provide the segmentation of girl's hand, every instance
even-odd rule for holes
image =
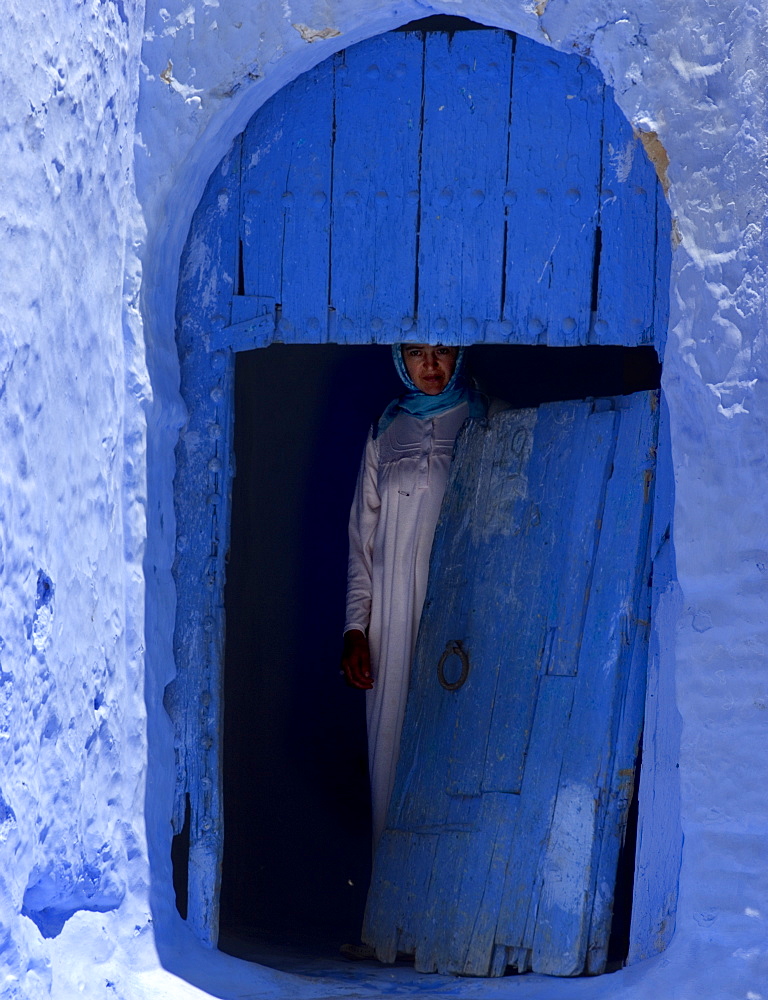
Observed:
[[[344,645],[341,663],[341,667],[347,682],[352,687],[363,690],[372,689],[374,681],[371,674],[370,655],[368,640],[363,632],[354,629],[344,633]]]

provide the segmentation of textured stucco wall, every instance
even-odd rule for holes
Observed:
[[[184,415],[178,391],[173,315],[179,257],[189,222],[209,174],[255,109],[284,83],[340,47],[439,9],[511,29],[562,49],[588,53],[601,69],[631,123],[657,135],[668,157],[669,197],[681,241],[673,256],[670,336],[665,363],[676,493],[674,535],[683,614],[665,614],[661,636],[683,724],[679,761],[684,846],[676,936],[665,955],[598,981],[552,983],[529,977],[492,988],[457,983],[462,995],[739,997],[757,1000],[766,993],[766,786],[768,545],[763,509],[766,435],[765,172],[766,23],[763,9],[750,3],[560,0],[384,4],[375,0],[186,0],[148,4],[143,31],[141,3],[42,4],[32,11],[14,0],[5,6],[0,141],[3,159],[0,324],[0,571],[4,593],[0,607],[0,941],[4,997],[169,997],[215,995],[337,995],[346,989],[331,983],[301,985],[194,947],[173,912],[168,858],[174,747],[160,697],[172,673],[173,446]]]
[[[26,4],[11,0],[3,5],[0,128],[0,283],[0,876],[0,994],[4,997],[74,996],[100,963],[118,959],[127,923],[141,936],[149,925],[144,800],[143,589],[140,583],[144,536],[144,421],[140,403],[147,390],[138,308],[138,261],[130,248],[143,234],[133,178],[135,121],[143,4],[134,2],[93,4]]]

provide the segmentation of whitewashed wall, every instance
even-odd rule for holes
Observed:
[[[0,579],[0,996],[31,1000],[52,994],[75,997],[101,963],[122,962],[128,947],[148,932],[146,840],[143,807],[146,752],[143,670],[144,424],[140,404],[147,391],[137,300],[139,263],[132,247],[144,238],[132,172],[143,6],[135,3],[67,4],[3,2],[0,55]]]
[[[657,134],[669,158],[670,201],[681,241],[673,257],[670,335],[663,378],[670,409],[676,496],[674,532],[683,614],[671,594],[659,635],[682,723],[679,764],[684,847],[676,934],[666,954],[597,981],[459,984],[457,996],[569,997],[767,997],[768,717],[768,540],[764,517],[766,424],[765,173],[766,23],[761,7],[731,0],[628,0],[627,4],[586,0],[481,0],[437,6],[364,0],[191,0],[150,2],[142,35],[142,4],[134,1],[30,4],[5,0],[2,50],[0,241],[0,667],[0,996],[23,997],[342,996],[349,986],[299,983],[195,947],[173,910],[169,857],[173,746],[161,694],[172,673],[173,445],[183,417],[172,319],[179,257],[192,213],[211,171],[255,109],[284,83],[340,47],[439,10],[511,29],[564,50],[587,52],[601,69],[632,124]]]

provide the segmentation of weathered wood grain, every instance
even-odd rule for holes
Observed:
[[[402,338],[412,328],[415,316],[416,258],[420,173],[419,167],[424,39],[416,33],[383,35],[340,53],[334,76],[333,212],[332,216],[330,301],[339,343],[392,342]]]
[[[173,569],[177,592],[174,652],[177,674],[166,690],[165,703],[174,725],[177,770],[173,822],[176,833],[183,826],[187,796],[190,810],[190,844],[188,886],[188,921],[201,941],[214,947],[218,937],[219,892],[223,846],[220,730],[222,714],[221,685],[224,637],[224,562],[229,539],[233,414],[232,400],[233,356],[229,350],[209,350],[211,326],[221,326],[228,316],[237,264],[236,258],[241,146],[239,138],[208,185],[195,216],[181,266],[182,289],[177,311],[179,349],[181,356],[181,390],[189,411],[176,451],[175,505],[178,552]]]
[[[243,150],[243,222],[241,232],[246,294],[274,298],[278,312],[276,338],[283,342],[322,342],[327,339],[331,195],[331,162],[333,127],[333,80],[334,60],[326,60],[273,96],[246,129]]]
[[[584,969],[589,945],[594,969],[602,967],[607,947],[615,870],[642,719],[645,649],[638,623],[647,612],[647,555],[655,439],[655,397],[646,393],[627,398],[544,405],[537,411],[507,411],[487,422],[469,423],[461,433],[433,547],[428,595],[421,623],[385,851],[378,856],[364,933],[380,954],[391,954],[399,929],[408,924],[407,944],[420,970],[471,975],[501,974],[508,960],[553,975],[576,975]],[[460,689],[448,692],[435,681],[435,660],[448,637],[463,641],[471,662],[469,677]],[[553,669],[552,630],[569,615],[561,640],[574,648],[557,654],[568,669]],[[393,849],[390,834],[411,835],[407,857],[422,867],[412,873]],[[404,887],[411,880],[428,889],[409,914],[403,913]],[[437,847],[416,859],[412,845],[426,835]],[[580,589],[580,599],[573,602],[568,588]]]
[[[654,319],[656,231],[656,190],[658,185],[654,169],[645,154],[642,144],[615,103],[612,88],[606,88],[603,115],[604,127],[599,222],[601,233],[601,249],[596,313],[591,337],[594,343],[634,345],[654,342]]]
[[[637,744],[642,723],[642,699],[637,695],[626,698],[640,593],[648,586],[644,571],[653,494],[646,473],[653,469],[657,428],[655,393],[640,393],[622,399],[612,474],[608,481],[602,524],[580,652],[568,736],[569,751],[562,760],[551,831],[543,864],[543,882],[536,918],[532,963],[532,970],[555,975],[576,975],[584,968],[589,937],[589,925],[603,834],[619,825],[618,798],[610,784],[622,715],[631,708],[638,709],[631,720],[625,715],[624,742]],[[643,601],[643,613],[647,613],[647,599]]]
[[[486,320],[500,317],[504,243],[504,164],[506,160],[509,111],[509,89],[513,41],[505,32],[466,31],[453,34],[429,33],[426,40],[419,241],[418,338],[432,342],[472,343],[481,336]]]
[[[603,83],[597,70],[576,56],[542,50],[535,42],[519,36],[516,49],[512,92],[506,193],[507,213],[504,325],[509,343],[547,343],[552,346],[568,346],[586,343],[589,335],[593,253],[598,206]]]

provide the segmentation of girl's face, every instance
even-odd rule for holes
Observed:
[[[418,389],[428,395],[438,395],[443,391],[453,375],[458,354],[458,347],[434,346],[423,344],[404,344],[401,349],[404,363],[411,379]]]

